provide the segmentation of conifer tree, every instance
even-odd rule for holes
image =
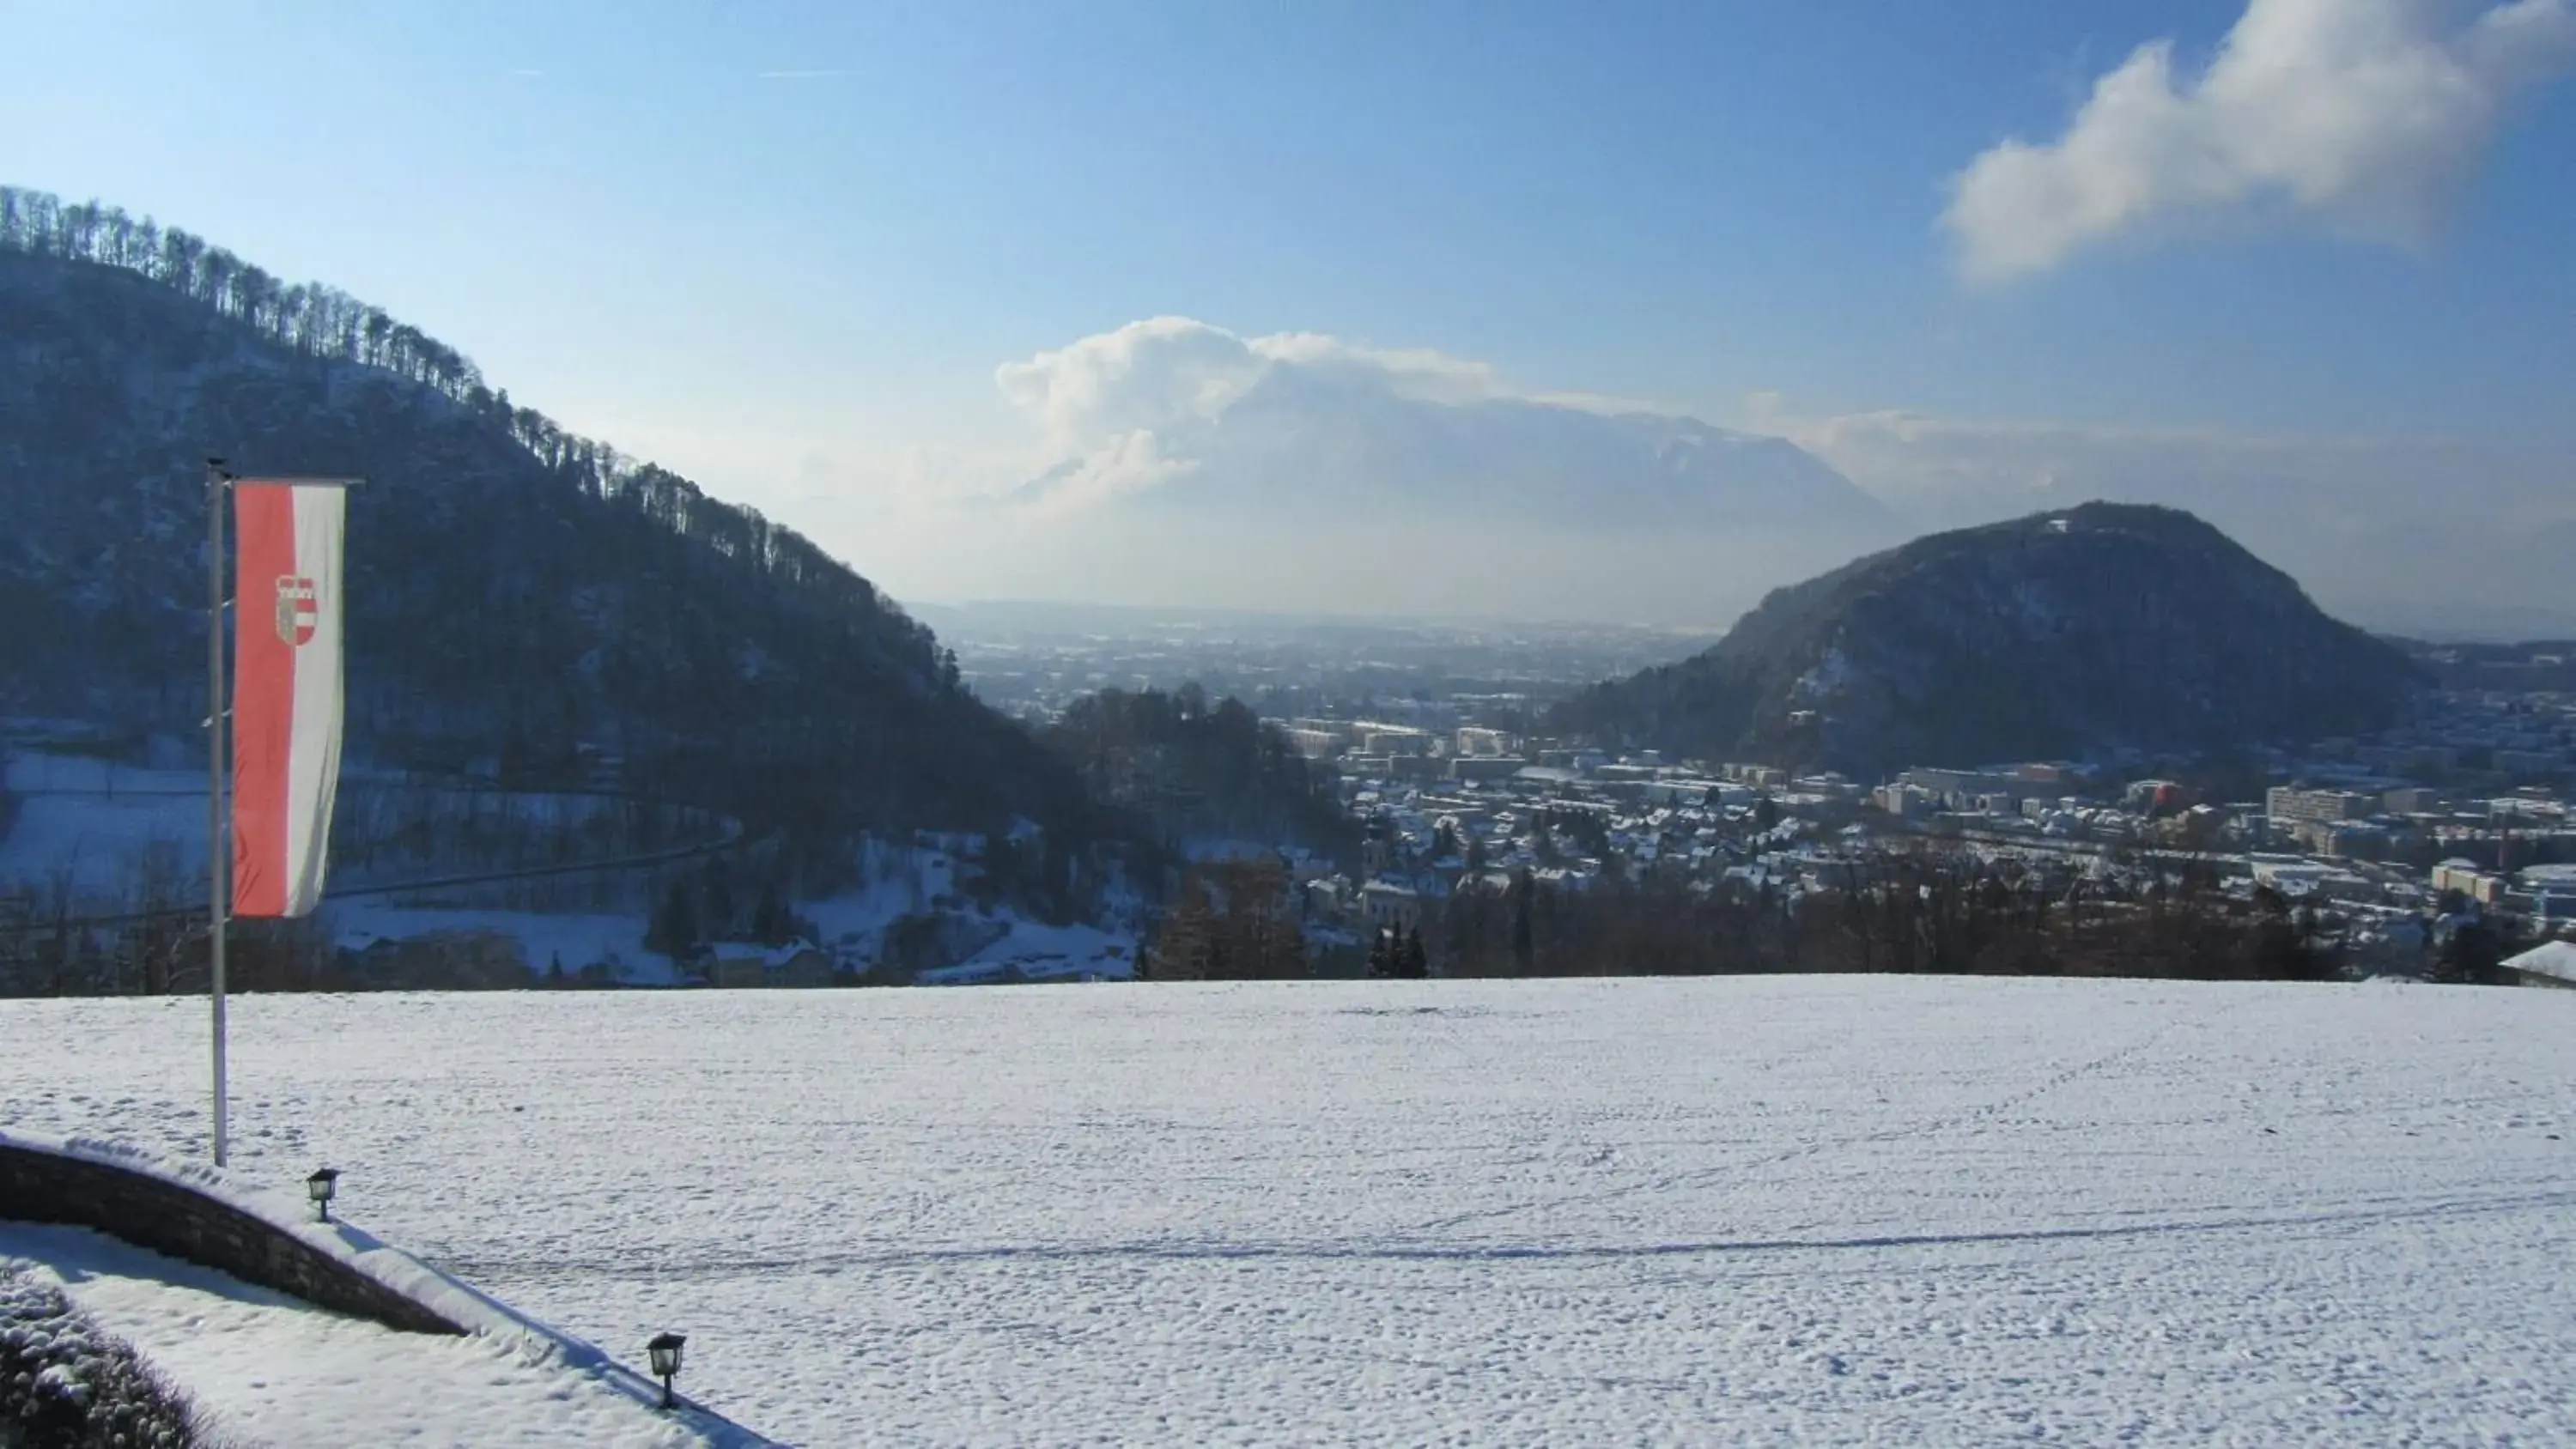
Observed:
[[[735,910],[730,869],[722,855],[710,857],[704,869],[705,914],[704,929],[712,938],[731,938],[735,927]]]
[[[785,944],[795,933],[793,921],[781,900],[775,883],[764,883],[755,907],[753,919],[753,937],[762,945],[775,947]]]
[[[647,948],[677,960],[690,953],[699,942],[699,932],[694,902],[684,880],[673,880],[669,886],[662,908],[657,914],[646,943]]]
[[[1535,882],[1530,872],[1525,869],[1516,875],[1511,886],[1512,908],[1512,946],[1516,971],[1523,975],[1533,974],[1535,967],[1535,947],[1534,914]]]
[[[1180,897],[1167,914],[1153,944],[1148,967],[1152,980],[1199,980],[1209,978],[1214,961],[1214,920],[1203,884],[1194,879],[1186,883]]]

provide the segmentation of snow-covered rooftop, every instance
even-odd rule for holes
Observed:
[[[2576,943],[2565,940],[2552,940],[2505,960],[2502,964],[2511,970],[2576,982]]]

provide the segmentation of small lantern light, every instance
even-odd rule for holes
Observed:
[[[652,1370],[662,1381],[661,1407],[666,1410],[675,1406],[671,1382],[681,1368],[685,1336],[675,1333],[665,1332],[650,1340],[647,1346]]]
[[[330,1222],[330,1204],[336,1192],[336,1180],[340,1174],[336,1168],[323,1167],[307,1178],[308,1197],[316,1204],[320,1221]]]

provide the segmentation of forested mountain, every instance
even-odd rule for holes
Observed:
[[[516,405],[456,350],[325,286],[289,285],[179,229],[26,191],[0,190],[0,619],[0,716],[73,718],[198,750],[205,662],[205,456],[219,454],[245,475],[364,475],[351,503],[348,555],[349,719],[352,763],[438,771],[482,770],[533,784],[577,779],[613,760],[628,791],[707,806],[792,833],[819,862],[860,831],[922,827],[999,831],[1029,819],[1064,846],[1086,845],[1113,830],[1070,767],[967,693],[933,636],[858,575],[797,534]],[[1082,868],[1076,851],[1058,854],[1057,887],[1073,890]]]
[[[1248,707],[1230,696],[1212,705],[1194,683],[1176,692],[1107,690],[1076,700],[1043,735],[1048,745],[1078,770],[1097,798],[1147,816],[1170,843],[1248,842],[1295,844],[1329,857],[1348,858],[1357,850],[1356,829],[1340,806],[1332,767],[1299,755],[1276,726],[1263,723]]]
[[[2124,746],[2160,751],[2226,748],[2352,732],[2393,717],[2417,676],[2400,650],[2321,613],[2293,581],[2190,513],[2155,507],[2089,503],[2068,511],[1928,536],[1770,595],[1712,648],[1688,660],[1594,688],[1559,707],[1555,725],[1609,742],[1656,746],[1698,757],[1743,757],[1858,771],[2078,756]]]

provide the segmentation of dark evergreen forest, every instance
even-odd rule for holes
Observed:
[[[1110,856],[1144,834],[1126,813],[1094,805],[1074,768],[968,693],[930,631],[807,538],[516,403],[454,347],[326,285],[289,284],[199,236],[112,208],[0,187],[0,558],[0,717],[77,720],[161,750],[200,750],[205,650],[205,457],[219,454],[243,475],[358,474],[349,541],[350,745],[355,765],[550,787],[614,778],[620,791],[719,811],[790,839],[810,890],[847,860],[857,834],[925,828],[995,832],[1031,820],[1048,832],[1047,879],[1029,885],[1059,908],[1088,894]]]
[[[1348,865],[1356,858],[1357,828],[1340,806],[1337,774],[1329,765],[1300,756],[1282,732],[1231,696],[1211,704],[1200,687],[1192,683],[1175,692],[1104,690],[1076,701],[1042,737],[1080,773],[1095,798],[1148,816],[1166,843],[1234,841],[1293,845]]]

